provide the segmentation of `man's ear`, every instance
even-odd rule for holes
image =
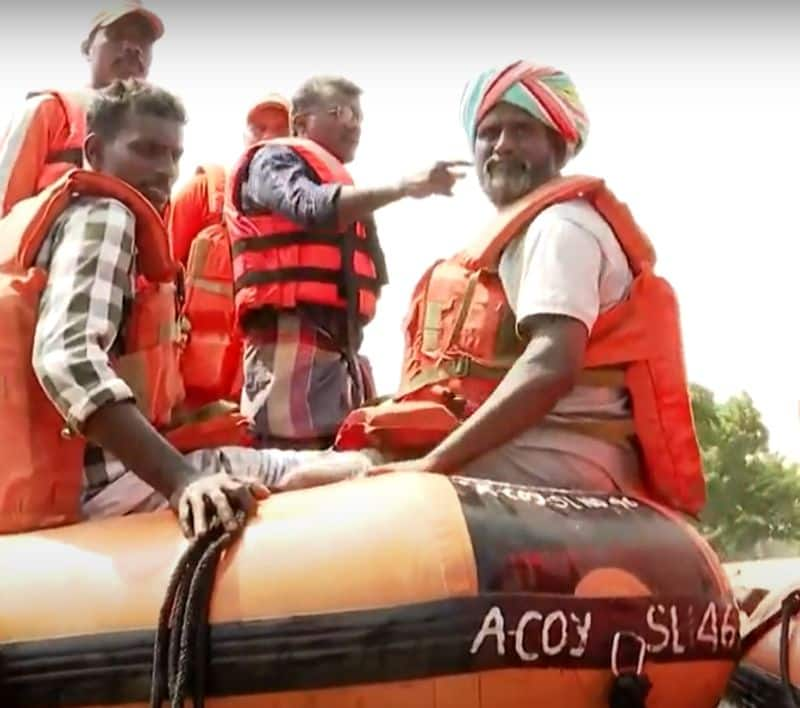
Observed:
[[[81,52],[84,57],[88,59],[90,54],[91,47],[95,36],[95,32],[92,32],[86,39],[82,41],[80,46]]]
[[[307,116],[303,114],[298,115],[293,115],[291,118],[291,123],[290,127],[292,136],[301,136],[305,135],[306,129],[306,124]]]
[[[566,165],[567,159],[567,146],[565,140],[560,136],[554,133],[552,134],[551,143],[553,147],[557,169],[559,172]]]
[[[83,147],[85,161],[92,170],[99,171],[103,160],[103,152],[104,146],[100,137],[94,133],[89,133],[85,139]]]

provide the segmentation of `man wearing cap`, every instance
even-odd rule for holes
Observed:
[[[98,12],[91,22],[80,48],[90,67],[90,85],[75,91],[44,90],[30,93],[0,140],[0,216],[4,215],[19,201],[35,194],[73,167],[82,165],[82,152],[86,129],[86,110],[96,90],[112,83],[115,79],[146,78],[150,67],[153,43],[164,34],[163,23],[155,13],[143,7],[138,0],[129,0]]]
[[[202,165],[171,202],[169,218],[169,236],[174,257],[186,266],[186,293],[184,313],[191,328],[182,360],[182,371],[188,404],[193,407],[223,399],[239,401],[242,382],[242,343],[233,318],[233,282],[229,240],[223,221],[226,169],[219,165]],[[289,136],[290,103],[279,94],[269,94],[248,111],[244,140],[246,148],[262,140]]]
[[[645,493],[674,508],[696,515],[704,502],[704,483],[684,369],[677,301],[668,283],[654,273],[655,252],[627,209],[598,179],[584,176],[561,177],[560,171],[586,142],[589,121],[570,77],[551,67],[520,61],[482,73],[467,85],[462,98],[462,115],[482,189],[498,210],[494,218],[463,251],[432,266],[417,285],[406,321],[404,361],[400,392],[392,401],[353,413],[339,432],[339,447],[371,445],[401,461],[377,467],[372,473],[411,470],[492,478],[502,482],[608,492]]]

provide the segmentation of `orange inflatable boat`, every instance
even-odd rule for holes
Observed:
[[[800,708],[800,559],[790,561],[781,561],[785,574],[783,587],[769,591],[748,617],[744,624],[742,644],[744,657],[732,676],[726,697],[729,708]],[[793,576],[793,582],[786,583]]]
[[[627,497],[511,486],[470,479],[406,473],[359,480],[275,496],[266,501],[219,568],[210,608],[210,649],[206,680],[208,705],[242,708],[518,708],[554,706],[597,708],[640,705],[619,699],[624,683],[651,684],[646,708],[714,708],[723,693],[739,651],[738,613],[726,578],[710,549],[686,523],[652,504]],[[155,626],[171,570],[186,545],[170,513],[146,514],[0,538],[0,706],[148,706]]]

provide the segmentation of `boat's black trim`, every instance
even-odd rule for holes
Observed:
[[[733,708],[794,708],[784,691],[780,678],[776,675],[753,666],[740,665],[735,670],[730,680],[725,698]],[[795,689],[795,698],[800,701],[800,690]]]
[[[652,645],[662,638],[646,620],[653,601],[643,598],[612,600],[521,594],[499,594],[495,596],[453,599],[391,608],[218,625],[211,629],[212,657],[208,675],[208,695],[252,694],[414,679],[511,667],[546,668],[609,668],[613,633],[622,630],[634,631]],[[118,704],[146,700],[149,694],[153,631],[129,631],[109,634],[23,642],[0,645],[0,705],[65,707],[89,704]],[[734,650],[692,641],[706,602],[661,598],[657,602],[675,607],[681,622],[683,653],[674,653],[672,644],[648,656],[648,661],[687,661],[734,656]],[[587,613],[593,617],[584,642],[579,629],[587,627]],[[520,636],[527,657],[520,656],[516,638]],[[543,639],[545,626],[549,627],[547,639]]]

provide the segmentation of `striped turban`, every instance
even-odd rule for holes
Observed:
[[[524,61],[517,61],[503,68],[487,70],[468,83],[464,90],[461,103],[461,116],[470,144],[474,145],[478,124],[492,108],[500,102],[508,102],[526,111],[564,138],[567,148],[567,158],[576,155],[584,145],[589,130],[589,121],[574,85],[566,74],[551,67],[537,65]]]

